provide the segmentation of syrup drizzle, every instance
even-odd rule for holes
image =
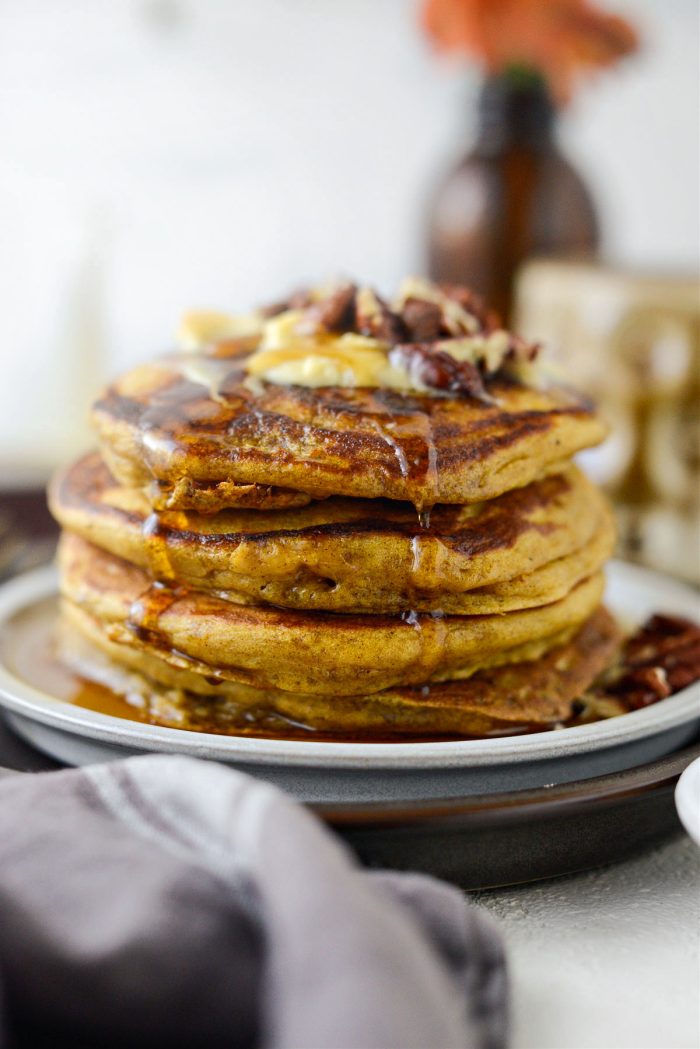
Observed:
[[[230,455],[232,448],[252,443],[256,447],[264,444],[266,453],[274,451],[278,462],[318,454],[323,435],[317,423],[307,424],[296,456],[285,447],[282,431],[276,435],[277,448],[269,446],[269,419],[271,414],[278,418],[273,409],[266,411],[256,404],[256,391],[246,387],[244,360],[237,357],[216,359],[191,355],[168,358],[171,378],[152,394],[139,416],[139,435],[143,463],[156,480],[165,478],[172,470],[172,462],[192,448],[201,459],[207,446]],[[418,511],[420,528],[429,528],[431,510],[440,497],[438,452],[434,437],[430,409],[413,399],[379,389],[375,391],[364,389],[362,393],[367,406],[358,415],[358,423],[374,431],[389,448],[398,468],[404,492],[394,493],[394,498],[407,498]],[[247,433],[252,424],[255,433]]]
[[[203,356],[196,354],[183,354],[178,363],[178,372],[184,379],[203,386],[207,391],[208,395],[213,402],[226,403],[226,399],[221,392],[228,374],[232,371],[232,364],[230,360]]]
[[[156,481],[162,479],[174,457],[187,452],[188,446],[204,439],[209,443],[225,444],[229,437],[226,427],[228,420],[228,410],[243,398],[227,396],[225,389],[229,376],[241,370],[237,361],[229,359],[214,359],[193,354],[171,355],[166,360],[169,381],[160,389],[152,393],[140,414],[138,424],[139,440],[143,463]],[[202,393],[195,392],[198,386]]]
[[[432,508],[440,499],[438,454],[434,437],[432,421],[429,412],[420,407],[412,409],[408,404],[404,410],[394,410],[379,394],[375,394],[370,402],[373,413],[369,418],[370,425],[391,449],[398,464],[401,477],[405,483],[406,495],[417,511],[420,527],[426,530],[429,526]]]
[[[412,611],[401,615],[402,620],[413,627],[416,632],[419,644],[418,655],[406,680],[406,684],[417,685],[422,685],[432,677],[444,656],[448,632],[443,613],[439,611],[423,614]]]
[[[176,577],[170,558],[166,531],[163,526],[159,512],[153,510],[144,520],[141,529],[150,574],[160,581],[174,581]]]
[[[161,618],[179,598],[181,594],[178,590],[161,581],[156,580],[131,604],[126,622],[127,629],[139,638],[157,641],[162,635],[160,627]]]
[[[408,458],[405,450],[402,444],[390,431],[396,424],[394,420],[382,425],[377,418],[372,417],[371,422],[372,426],[385,443],[391,448],[398,464],[401,475],[404,480],[409,481],[411,473]]]
[[[411,539],[411,582],[413,591],[434,591],[440,588],[443,575],[440,569],[445,548],[436,535],[427,531],[424,526],[422,531],[417,532]]]

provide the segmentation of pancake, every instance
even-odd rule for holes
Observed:
[[[323,697],[259,690],[229,681],[220,681],[216,695],[203,697],[183,689],[182,673],[155,654],[145,655],[99,636],[99,648],[84,638],[84,631],[68,625],[61,635],[60,652],[65,662],[85,678],[131,698],[133,716],[154,724],[199,731],[253,735],[295,735],[327,733],[335,737],[374,738],[451,735],[478,736],[554,726],[571,718],[576,701],[611,662],[620,645],[620,633],[611,615],[603,607],[597,609],[569,642],[556,647],[537,661],[479,671],[467,680],[418,688],[391,689],[363,697]],[[74,608],[73,616],[87,620],[85,614]]]
[[[67,532],[60,545],[61,584],[63,596],[84,612],[108,639],[137,650],[156,654],[171,665],[192,671],[212,681],[231,680],[261,688],[326,695],[368,694],[395,686],[466,677],[483,667],[523,659],[538,659],[558,642],[568,639],[599,604],[603,588],[602,574],[596,574],[578,584],[562,599],[542,607],[495,615],[461,616],[420,614],[360,616],[318,612],[311,613],[237,605],[214,594],[156,583],[140,569]]]
[[[157,363],[136,368],[109,387],[94,407],[93,417],[106,461],[115,477],[126,486],[164,485],[171,493],[171,508],[180,485],[209,486],[214,494],[218,483],[271,486],[302,492],[315,499],[336,495],[409,501],[422,511],[438,503],[462,504],[489,499],[530,483],[579,450],[601,441],[606,429],[587,400],[562,387],[535,389],[499,378],[490,379],[485,386],[488,401],[467,396],[410,394],[388,389],[288,386],[253,380],[245,374],[246,357],[211,358],[186,353],[169,355]],[[226,486],[220,492],[220,506],[226,506]]]
[[[562,598],[576,583],[597,571],[611,552],[615,533],[604,497],[575,466],[489,501],[462,507],[439,505],[432,510],[429,529],[421,528],[412,506],[385,500],[353,500],[334,497],[294,511],[223,511],[213,516],[176,511],[154,515],[143,491],[119,487],[96,453],[85,457],[54,480],[50,493],[51,510],[63,526],[165,581],[175,580],[197,589],[225,591],[229,600],[299,609],[353,612],[440,611],[457,614],[481,614],[545,604]]]
[[[214,513],[223,506],[231,508],[266,510],[284,509],[304,506],[311,502],[311,497],[300,491],[256,484],[242,484],[226,481],[210,484],[197,483],[188,478],[182,478],[173,486],[154,480],[145,488],[150,507],[155,510],[192,510],[206,514]]]

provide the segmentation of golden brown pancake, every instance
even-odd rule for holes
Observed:
[[[256,484],[243,484],[227,481],[209,484],[197,483],[188,478],[182,478],[173,486],[154,480],[147,486],[144,493],[151,508],[159,511],[170,510],[192,510],[205,514],[214,513],[223,506],[232,508],[262,510],[273,510],[304,506],[312,501],[310,496],[300,491]]]
[[[179,485],[256,484],[300,491],[316,499],[335,495],[408,501],[423,509],[439,503],[461,504],[489,499],[527,484],[579,450],[599,442],[606,430],[588,401],[561,387],[538,390],[499,379],[486,383],[492,404],[466,396],[411,395],[384,389],[284,386],[247,380],[242,357],[218,359],[179,354],[133,370],[112,385],[97,402],[93,414],[105,458],[115,477],[126,486],[141,487],[157,482],[176,494]],[[226,503],[225,486],[220,497]]]
[[[98,455],[87,456],[55,479],[49,495],[53,512],[64,527],[168,582],[174,580],[198,589],[226,591],[228,600],[300,609],[354,612],[440,611],[457,614],[481,614],[547,604],[563,597],[575,584],[598,570],[611,552],[615,534],[603,495],[573,466],[490,501],[462,507],[439,505],[432,510],[429,529],[421,528],[414,507],[396,502],[330,498],[301,509],[265,513],[258,511],[223,511],[215,515],[180,512],[153,513],[142,491],[117,486]]]
[[[466,677],[481,667],[522,659],[536,659],[566,636],[571,636],[600,602],[604,580],[599,573],[579,583],[562,599],[542,607],[491,615],[463,616],[421,614],[360,616],[235,605],[217,595],[156,583],[140,569],[67,532],[60,544],[61,583],[63,596],[86,613],[110,640],[158,655],[171,665],[195,671],[204,678],[233,680],[263,688],[318,694],[367,694],[391,687]]]
[[[61,655],[82,676],[140,701],[132,716],[156,724],[209,732],[256,735],[293,735],[304,728],[338,737],[373,738],[452,735],[475,736],[516,731],[520,728],[548,727],[571,718],[575,701],[611,662],[620,644],[620,633],[611,615],[599,607],[569,642],[556,647],[536,662],[518,663],[478,672],[468,679],[422,688],[396,688],[360,697],[300,695],[272,690],[263,691],[226,680],[219,682],[215,694],[204,697],[184,690],[183,673],[154,653],[140,653],[97,634],[99,648],[85,639],[82,631],[68,625],[61,640]],[[74,607],[72,616],[79,621],[89,618]]]

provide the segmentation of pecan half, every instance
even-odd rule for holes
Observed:
[[[401,314],[404,325],[410,340],[417,343],[431,341],[438,338],[443,331],[443,312],[439,304],[415,298],[409,298],[404,305]]]
[[[375,292],[371,288],[363,287],[358,290],[355,299],[356,326],[358,333],[367,336],[392,344],[399,343],[405,339],[406,335],[405,327],[401,317],[389,308],[386,302]]]
[[[678,691],[700,678],[700,627],[688,620],[676,616],[654,615],[627,642],[623,649],[621,662],[606,685],[606,691],[622,699],[629,709],[637,709],[649,705]]]
[[[437,349],[434,343],[412,343],[397,345],[391,350],[389,356],[390,362],[407,370],[414,382],[425,387],[451,393],[465,395],[490,403],[491,399],[487,393],[481,374],[475,365],[467,361],[457,361],[445,351]]]
[[[498,313],[487,308],[482,298],[471,289],[461,285],[443,283],[438,285],[439,289],[446,297],[455,302],[466,312],[472,315],[479,323],[482,330],[489,331],[501,328],[501,320]]]
[[[312,332],[320,329],[330,332],[345,332],[354,330],[355,324],[355,308],[356,286],[349,282],[339,286],[326,297],[314,303],[306,311],[306,316],[303,322],[303,329]]]
[[[299,310],[308,308],[312,303],[312,299],[310,290],[306,288],[300,288],[291,293],[286,299],[268,304],[260,308],[259,312],[263,317],[268,319],[276,316],[288,310]]]

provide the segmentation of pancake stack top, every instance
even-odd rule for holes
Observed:
[[[276,734],[309,731],[374,738],[505,732],[566,721],[593,678],[608,664],[619,643],[617,627],[601,605],[603,565],[615,540],[610,513],[600,493],[570,461],[574,453],[601,440],[605,430],[588,401],[542,377],[535,348],[502,329],[470,291],[411,280],[389,304],[370,289],[349,284],[299,293],[283,303],[244,317],[193,313],[183,321],[181,351],[132,371],[106,390],[93,409],[102,454],[90,454],[55,479],[50,493],[53,511],[65,530],[60,550],[65,656],[88,677],[112,681],[118,667],[123,691],[140,692],[151,720],[224,731]]]

